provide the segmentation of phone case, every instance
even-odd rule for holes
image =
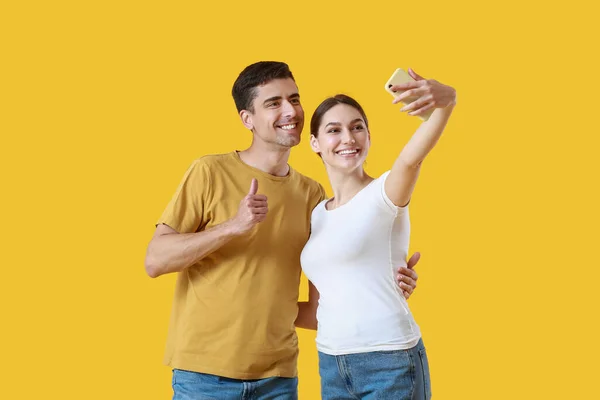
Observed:
[[[385,85],[385,90],[395,97],[399,96],[404,91],[393,92],[391,89],[392,86],[412,81],[416,81],[404,70],[399,67],[392,75]],[[421,115],[417,116],[424,121],[425,121],[430,117],[434,110],[432,109]],[[418,96],[412,96],[400,102],[405,105],[409,104],[418,99]]]

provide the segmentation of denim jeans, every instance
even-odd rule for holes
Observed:
[[[410,349],[389,351],[381,351],[335,356],[329,355],[319,352],[319,368],[321,379],[321,388],[322,400],[375,400],[429,400],[431,396],[431,391],[428,362],[426,352],[421,339],[416,346]]]
[[[174,393],[173,400],[298,400],[297,390],[298,378],[292,378],[274,377],[256,380],[241,380],[226,378],[218,376],[182,370],[174,369],[172,383]]]

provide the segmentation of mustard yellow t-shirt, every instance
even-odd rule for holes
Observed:
[[[325,196],[322,186],[292,169],[286,177],[276,177],[243,163],[236,151],[227,154],[206,156],[194,161],[186,173],[174,196],[158,222],[169,226],[181,233],[197,232],[225,222],[235,216],[241,199],[248,194],[252,178],[258,179],[258,194],[267,195],[269,209],[266,219],[253,228],[247,235],[232,240],[213,253],[178,274],[166,348],[165,363],[171,367],[237,379],[257,379],[274,376],[293,377],[297,375],[297,339],[294,323],[297,313],[300,276],[300,254],[309,236],[311,211]]]

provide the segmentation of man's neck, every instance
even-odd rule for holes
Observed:
[[[238,153],[240,158],[245,164],[258,169],[275,176],[288,176],[290,167],[287,162],[290,154],[290,148],[261,148],[254,143],[249,148]]]

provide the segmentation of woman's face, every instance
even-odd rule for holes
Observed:
[[[338,104],[330,109],[323,115],[318,132],[318,137],[311,136],[311,146],[314,152],[320,153],[325,164],[336,169],[347,170],[352,170],[357,167],[361,167],[365,160],[370,146],[370,136],[365,122],[359,111],[353,107],[345,104]]]

